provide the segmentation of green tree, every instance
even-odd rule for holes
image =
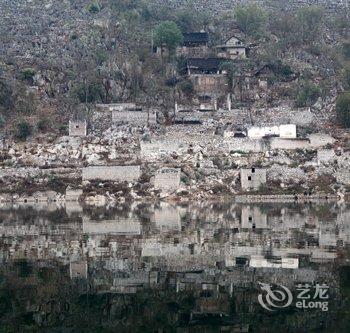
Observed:
[[[337,118],[340,124],[346,128],[350,128],[350,92],[345,92],[341,94],[337,97],[336,104],[336,108]]]
[[[180,43],[181,43],[182,39],[182,35],[181,31],[175,22],[171,21],[164,21],[156,27],[154,35],[154,45],[156,46],[160,46],[164,45],[168,48],[170,52],[173,52]]]
[[[238,26],[248,35],[252,37],[257,38],[263,36],[265,33],[268,19],[268,15],[266,11],[256,4],[244,6],[238,6],[235,11],[235,16]]]
[[[92,103],[102,101],[104,100],[104,91],[103,85],[99,82],[94,82],[90,83],[85,84],[83,83],[80,84],[73,89],[73,97],[77,97],[80,102],[83,103],[87,102],[88,103]]]

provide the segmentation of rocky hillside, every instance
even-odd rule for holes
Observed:
[[[174,89],[165,83],[176,71],[182,59],[158,59],[152,51],[152,38],[155,27],[164,20],[174,21],[182,31],[198,31],[203,29],[209,32],[211,45],[216,45],[238,28],[251,47],[248,65],[242,71],[247,77],[266,64],[274,66],[276,70],[272,87],[264,96],[242,101],[249,105],[275,106],[286,101],[303,106],[317,106],[332,117],[334,101],[338,93],[344,89],[342,74],[345,62],[342,50],[349,36],[348,6],[346,1],[313,1],[308,4],[298,0],[282,1],[259,1],[268,19],[262,36],[252,34],[236,20],[235,7],[257,1],[197,0],[190,3],[183,1],[99,0],[68,0],[64,1],[38,0],[1,0],[0,35],[0,124],[4,133],[17,135],[15,125],[23,121],[40,132],[53,131],[64,132],[67,119],[73,115],[88,114],[96,102],[104,102],[136,100],[145,105],[157,107],[165,112],[171,108]],[[321,10],[301,13],[299,17],[306,17],[305,26],[300,33],[296,13],[302,6]],[[293,73],[295,81],[286,83],[285,71]]]

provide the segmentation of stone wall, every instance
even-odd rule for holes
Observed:
[[[95,180],[120,181],[133,181],[138,180],[141,174],[140,166],[91,166],[89,167],[83,168],[82,177],[83,181],[86,180]]]
[[[159,170],[158,171],[155,176],[155,188],[165,192],[174,191],[179,187],[180,183],[180,181],[181,169],[175,168],[163,168]]]
[[[156,122],[156,113],[153,111],[148,113],[147,111],[130,111],[128,110],[122,111],[116,110],[118,111],[112,111],[112,122],[116,123],[120,122],[121,123],[127,123],[131,125],[138,126],[145,126],[149,124],[155,124]]]

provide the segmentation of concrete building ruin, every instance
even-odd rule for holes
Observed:
[[[155,188],[165,192],[174,191],[179,188],[180,182],[181,169],[177,168],[163,168],[159,170],[158,171],[155,176]]]
[[[248,190],[246,191],[254,190],[258,190],[261,186],[266,184],[266,169],[251,168],[249,169],[241,169],[240,174],[241,182],[241,186],[242,190]]]
[[[87,135],[87,124],[86,120],[70,120],[69,123],[69,136],[74,136],[83,137]]]

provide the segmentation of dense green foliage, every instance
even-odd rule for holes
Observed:
[[[77,97],[80,102],[83,103],[87,102],[88,103],[99,102],[103,100],[103,94],[104,96],[103,88],[102,84],[98,82],[94,82],[92,83],[85,83],[87,84],[82,83],[80,84],[74,89],[73,96]]]
[[[154,34],[154,45],[156,46],[160,46],[165,45],[168,49],[172,51],[181,43],[182,39],[182,35],[181,31],[175,22],[169,21],[164,21],[156,27]]]
[[[345,92],[338,96],[336,103],[336,107],[337,117],[339,122],[343,127],[350,128],[350,92]]]

